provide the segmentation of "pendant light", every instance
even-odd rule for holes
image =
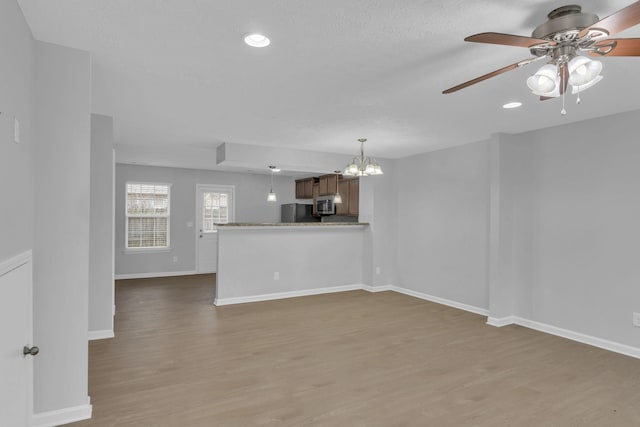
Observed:
[[[363,144],[368,140],[365,138],[361,138],[357,140],[361,143],[361,151],[359,157],[354,157],[350,163],[345,168],[342,175],[351,176],[358,176],[381,175],[383,174],[382,168],[374,159],[364,156]]]
[[[273,175],[276,169],[277,170],[279,171],[276,166],[269,166],[271,174],[271,187],[269,192],[267,196],[267,201],[270,202],[276,202],[277,198],[276,194],[273,190]]]
[[[342,202],[342,198],[339,192],[338,183],[338,182],[340,175],[340,171],[334,171],[336,175],[336,191],[333,202],[335,204],[341,204]]]

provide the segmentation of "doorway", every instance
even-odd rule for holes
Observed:
[[[0,425],[8,427],[21,427],[30,424],[33,411],[33,357],[37,352],[23,354],[24,347],[28,349],[33,345],[32,310],[32,260],[31,250],[6,261],[0,261],[0,337],[0,379],[0,401],[2,405],[0,412]]]
[[[217,225],[234,222],[235,214],[234,203],[235,195],[235,187],[227,185],[213,185],[197,184],[197,228],[196,239],[197,261],[196,269],[198,274],[213,273],[217,272],[217,263],[218,241]]]

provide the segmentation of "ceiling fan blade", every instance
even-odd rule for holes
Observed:
[[[545,100],[555,99],[555,97],[541,96],[540,97],[540,101],[547,101]]]
[[[555,46],[557,43],[553,41],[522,36],[490,32],[486,32],[466,37],[464,41],[483,43],[503,45],[514,46],[528,48],[536,45],[545,44],[551,46]]]
[[[601,48],[601,51],[590,51],[589,56],[640,56],[640,38],[621,38],[619,39],[607,39],[595,44],[594,48]]]
[[[501,74],[515,69],[536,61],[545,57],[532,57],[504,67],[489,73],[450,88],[442,92],[444,94],[448,94],[459,90],[480,82],[496,76]]]
[[[563,63],[560,67],[559,71],[560,79],[560,85],[559,92],[561,95],[564,94],[568,85],[569,74],[568,67],[566,63]]]
[[[582,37],[588,34],[589,30],[594,29],[599,29],[607,31],[609,35],[613,35],[628,28],[636,25],[640,23],[640,1],[636,1],[636,2],[600,20],[589,27],[584,29],[579,33],[579,37]]]

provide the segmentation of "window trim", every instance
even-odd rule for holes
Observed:
[[[171,201],[172,183],[141,181],[127,181],[125,184],[124,200],[125,220],[125,242],[124,249],[125,253],[154,253],[167,252],[171,251]],[[127,210],[128,194],[128,187],[130,184],[162,186],[166,186],[168,188],[168,192],[167,196],[168,200],[167,227],[167,246],[142,247],[129,247],[128,233],[129,217]]]

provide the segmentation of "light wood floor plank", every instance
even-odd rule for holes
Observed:
[[[119,281],[116,289],[117,309],[115,339],[90,342],[89,388],[95,417],[73,426],[321,426],[640,426],[640,360],[631,358],[517,326],[498,328],[487,326],[484,317],[392,292],[372,293],[358,291],[221,307],[213,307],[214,275]]]

